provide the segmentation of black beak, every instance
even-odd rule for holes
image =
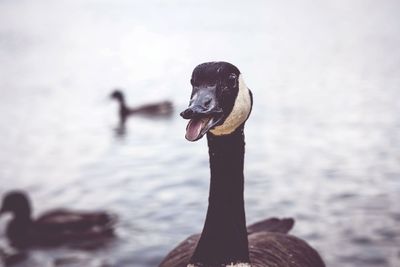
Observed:
[[[222,109],[219,107],[216,95],[216,87],[204,87],[202,88],[198,88],[194,89],[195,93],[193,94],[188,108],[179,114],[185,119],[199,118],[207,116],[210,116],[222,114]]]
[[[194,141],[198,140],[211,129],[220,123],[223,117],[223,112],[222,108],[220,108],[216,94],[216,86],[198,87],[193,88],[193,91],[189,106],[189,107],[180,114],[184,119],[188,119],[190,120],[186,128],[186,139],[190,141]]]

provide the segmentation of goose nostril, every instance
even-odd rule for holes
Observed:
[[[213,99],[208,99],[204,104],[207,109],[210,105],[212,100]]]

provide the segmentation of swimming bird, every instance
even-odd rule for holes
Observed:
[[[172,102],[168,101],[164,101],[160,102],[147,104],[143,105],[133,108],[127,106],[123,92],[119,90],[114,90],[110,95],[111,98],[116,100],[119,104],[119,116],[121,120],[125,120],[127,116],[135,114],[145,115],[152,116],[168,116],[172,114],[173,110],[173,106]]]
[[[115,215],[100,211],[85,212],[60,209],[53,210],[45,213],[36,219],[31,218],[32,210],[29,198],[24,191],[14,190],[5,194],[0,211],[0,215],[6,213],[11,213],[13,217],[6,227],[6,235],[10,242],[14,247],[21,248],[38,245],[40,246],[59,245],[73,241],[80,241],[98,240],[107,237],[113,236],[113,228],[115,224]]]
[[[164,267],[219,267],[224,266],[251,267],[324,267],[325,265],[318,252],[302,240],[286,233],[293,227],[294,219],[268,219],[246,227],[243,192],[244,188],[244,176],[243,172],[245,147],[244,134],[244,125],[251,112],[253,100],[251,91],[247,87],[238,68],[228,62],[209,62],[198,65],[193,71],[191,80],[192,90],[189,107],[181,113],[182,118],[190,120],[186,129],[186,140],[195,141],[207,135],[211,175],[210,180],[209,201],[207,213],[202,233],[191,236],[181,243],[166,256],[159,266]]]

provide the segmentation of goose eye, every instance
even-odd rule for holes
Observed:
[[[231,73],[228,78],[228,86],[233,87],[236,85],[237,77],[237,75],[233,73]]]

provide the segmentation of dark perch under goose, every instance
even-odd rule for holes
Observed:
[[[123,92],[119,90],[114,90],[110,95],[111,98],[116,100],[119,104],[119,116],[121,121],[125,121],[128,116],[136,114],[140,115],[155,116],[170,116],[173,112],[173,106],[172,102],[168,101],[164,101],[160,102],[147,104],[143,105],[133,108],[127,106]]]
[[[30,202],[26,193],[22,191],[11,191],[4,196],[0,211],[0,215],[8,212],[12,213],[13,217],[7,226],[6,231],[7,237],[12,245],[18,248],[22,248],[30,246],[38,246],[58,245],[74,241],[82,241],[99,240],[113,235],[113,227],[115,223],[115,216],[102,211],[90,212],[71,211],[63,209],[52,210],[43,214],[35,220],[31,216],[32,212]]]
[[[245,146],[244,137],[244,125],[251,111],[252,105],[252,94],[245,84],[239,71],[234,65],[224,62],[212,62],[202,64],[196,67],[193,72],[191,82],[193,87],[189,107],[180,114],[184,119],[190,119],[186,131],[186,138],[190,141],[196,141],[206,134],[208,142],[211,174],[208,211],[202,233],[190,237],[184,241],[171,251],[161,263],[159,267],[219,267],[223,266],[260,267],[324,267],[325,265],[318,253],[304,241],[286,233],[293,227],[294,219],[269,219],[246,227],[243,193],[244,187],[244,178],[243,171]]]

